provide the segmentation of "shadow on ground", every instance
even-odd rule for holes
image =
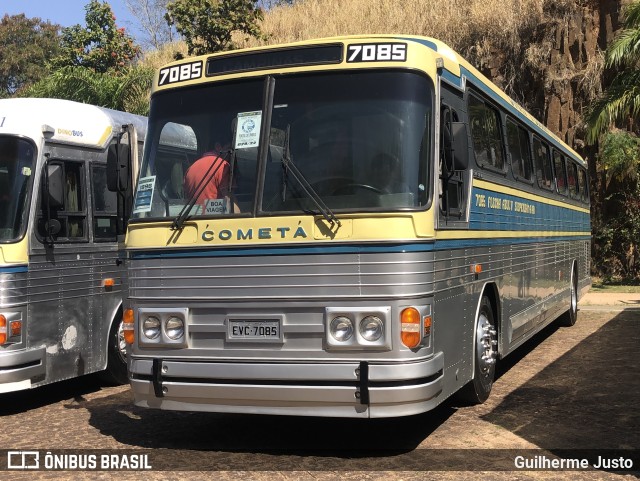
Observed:
[[[73,398],[78,401],[83,401],[86,394],[92,393],[100,390],[105,384],[100,375],[96,373],[69,380],[62,381],[36,388],[22,391],[0,394],[0,416],[7,416],[22,413],[27,411],[44,407],[55,403]]]
[[[634,469],[638,469],[640,441],[640,375],[640,314],[636,309],[621,312],[595,332],[521,386],[506,396],[498,406],[481,418],[497,425],[562,458],[586,458],[594,462],[599,456],[613,458],[620,456],[634,460]]]

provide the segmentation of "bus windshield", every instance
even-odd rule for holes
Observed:
[[[0,136],[0,242],[12,242],[18,240],[24,235],[27,223],[28,215],[27,211],[29,194],[31,187],[31,180],[34,170],[35,149],[32,143],[24,139],[7,136]]]
[[[432,137],[432,86],[427,77],[417,73],[386,70],[294,74],[277,76],[271,105],[271,124],[265,129],[269,133],[264,166],[258,167],[260,131],[269,116],[262,113],[264,78],[229,82],[159,93],[152,99],[148,139],[132,218],[174,218],[187,211],[190,216],[228,216],[282,213],[318,213],[320,204],[336,212],[425,208],[428,200],[428,176]]]

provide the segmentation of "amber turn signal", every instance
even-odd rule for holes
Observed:
[[[135,340],[134,321],[134,314],[133,309],[125,309],[123,315],[123,333],[125,341],[129,344],[133,344]]]
[[[414,348],[418,346],[421,340],[420,325],[420,314],[416,308],[410,307],[404,309],[401,313],[401,340],[404,345],[409,348]]]
[[[7,320],[5,316],[0,314],[0,344],[2,344],[6,343],[7,339]]]

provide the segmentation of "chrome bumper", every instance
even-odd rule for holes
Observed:
[[[34,378],[45,374],[45,348],[17,351],[8,351],[0,354],[0,393],[10,392],[30,388]]]
[[[179,361],[164,359],[131,359],[130,370],[131,383],[135,404],[144,407],[173,410],[342,417],[385,417],[404,416],[428,411],[440,403],[443,383],[444,356],[441,352],[428,359],[410,362],[406,361],[389,363],[357,362],[325,363],[209,362]]]

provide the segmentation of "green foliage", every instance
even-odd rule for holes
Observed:
[[[617,203],[616,215],[607,216],[603,225],[593,230],[594,255],[594,262],[601,276],[607,281],[616,280],[623,280],[627,282],[637,282],[640,278],[640,251],[638,243],[640,236],[640,188],[636,182],[635,189],[620,191],[612,195],[617,199],[608,199]]]
[[[236,32],[252,37],[262,38],[258,22],[263,18],[262,10],[257,6],[257,1],[253,0],[174,0],[167,5],[167,13],[165,17],[170,26],[175,25],[176,30],[184,37],[190,55],[198,55],[231,49],[235,47],[231,36]]]
[[[613,42],[608,46],[606,54],[606,66],[619,70],[611,84],[606,90],[601,98],[589,110],[585,117],[588,125],[587,142],[594,143],[602,133],[615,123],[636,122],[640,119],[640,72],[638,68],[640,61],[640,0],[636,0],[626,6],[624,13],[624,27]]]
[[[635,180],[638,175],[638,169],[640,165],[640,139],[635,135],[626,131],[615,130],[607,133],[602,139],[600,153],[600,165],[607,173],[608,178],[615,177],[620,180],[626,179],[631,180]]]
[[[78,25],[62,29],[61,46],[61,54],[54,59],[52,64],[55,69],[67,66],[76,66],[88,68],[99,73],[105,73],[109,71],[119,71],[127,68],[140,53],[140,48],[134,44],[133,39],[126,33],[124,28],[117,28],[115,21],[116,19],[108,3],[92,0],[85,6],[86,14],[86,28]]]
[[[47,74],[47,62],[59,52],[59,25],[45,22],[38,18],[28,18],[23,14],[13,16],[5,15],[0,21],[0,97],[9,97],[24,86],[38,80]]]
[[[154,72],[152,68],[135,67],[124,70],[116,75],[103,74],[87,68],[81,67],[66,66],[55,71],[47,78],[42,80],[24,91],[22,96],[46,98],[58,98],[72,100],[147,116],[149,112],[149,96]]]

